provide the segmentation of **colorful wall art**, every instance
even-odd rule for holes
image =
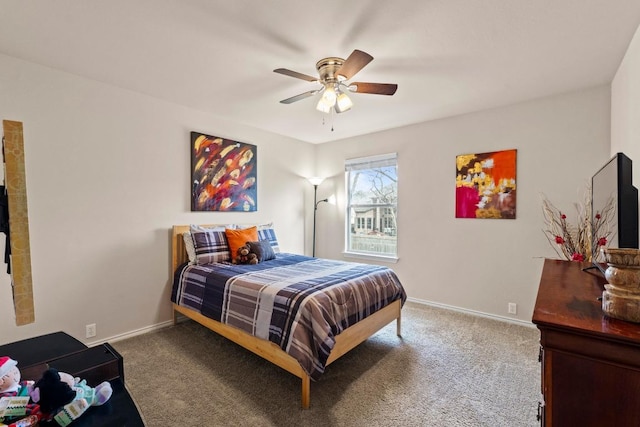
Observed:
[[[257,146],[191,131],[192,201],[191,211],[239,211],[252,212],[257,210]]]
[[[456,159],[456,218],[483,218],[516,219],[516,157],[517,149],[485,153],[458,155]]]

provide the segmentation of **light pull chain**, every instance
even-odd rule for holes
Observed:
[[[333,121],[334,113],[333,115],[334,111],[332,108],[329,113],[330,114],[329,118],[330,118],[329,122],[331,126],[331,130],[333,133],[334,129]],[[322,125],[325,126],[323,125],[327,124],[325,118],[326,117],[323,113],[322,120]]]
[[[333,123],[334,119],[334,109],[333,107],[330,111],[331,126],[331,130],[333,133],[334,129]]]

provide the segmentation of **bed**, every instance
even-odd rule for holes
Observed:
[[[216,233],[199,230],[221,230],[214,225],[174,225],[172,231],[172,259],[171,272],[173,276],[172,299],[175,323],[181,314],[251,351],[301,379],[301,404],[305,409],[310,407],[310,383],[321,375],[326,367],[391,322],[396,320],[396,334],[401,336],[401,309],[406,299],[406,294],[394,272],[386,267],[329,260],[279,252],[274,232],[268,225],[262,229],[259,240],[269,240],[276,250],[275,258],[252,265],[236,265],[229,261],[193,261],[193,253],[188,256],[184,233],[191,234],[195,240],[206,232],[208,237]]]

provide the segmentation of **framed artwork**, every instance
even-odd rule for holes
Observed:
[[[191,179],[192,190],[191,211],[235,211],[252,212],[257,210],[257,146],[249,144],[195,132],[191,132]]]
[[[483,218],[516,219],[516,149],[502,151],[460,155],[456,156],[456,218]]]

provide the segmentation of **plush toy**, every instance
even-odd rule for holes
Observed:
[[[258,264],[258,259],[256,254],[251,252],[248,245],[245,245],[238,248],[237,255],[233,262],[236,264]]]
[[[21,374],[16,361],[6,356],[0,357],[0,397],[11,396],[28,396],[28,386],[33,384],[33,381],[21,381]]]
[[[1,356],[0,361],[0,421],[10,422],[28,415],[39,413],[39,406],[30,402],[29,396],[29,392],[35,381],[21,380],[21,374],[16,361],[7,356]]]
[[[69,374],[50,368],[44,372],[42,378],[35,383],[29,394],[34,402],[39,404],[43,419],[48,421],[55,420],[59,426],[66,426],[79,417],[91,406],[99,406],[108,401],[112,394],[112,389],[110,383],[106,381],[94,388],[88,386],[85,381],[75,378]]]

